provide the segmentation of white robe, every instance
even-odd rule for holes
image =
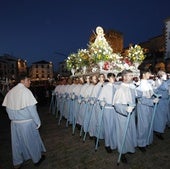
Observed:
[[[116,89],[115,85],[109,82],[103,87],[103,88],[99,96],[99,100],[105,100],[107,104],[106,104],[102,118],[103,126],[101,126],[101,130],[105,131],[103,132],[105,143],[105,147],[109,147],[113,150],[117,148],[116,130],[116,124],[115,126],[116,120],[116,115],[114,107],[113,108],[112,103]],[[99,119],[98,121],[100,121]]]
[[[122,151],[121,152],[121,148],[123,140],[123,135],[125,131],[125,127],[127,122],[127,117],[126,117],[128,114],[126,110],[127,109],[127,105],[128,103],[135,104],[136,94],[135,90],[132,84],[127,84],[122,82],[116,91],[113,101],[114,106],[117,113],[116,114],[116,136],[117,140],[118,152],[124,154],[129,152],[133,153],[135,152],[135,148],[137,145],[137,136],[136,127],[135,114],[135,110],[131,113],[130,118],[129,124],[127,129],[125,143]]]
[[[142,95],[139,99],[138,97],[137,110],[137,143],[139,147],[144,147],[152,143],[153,139],[153,128],[149,139],[150,140],[147,140],[150,128],[153,112],[153,106],[154,106],[152,98],[153,93],[153,89],[151,85],[148,81],[149,80],[141,79],[140,85],[137,88],[138,91],[142,93]],[[150,142],[147,142],[148,141]]]
[[[27,88],[21,83],[19,83],[19,84],[12,88],[7,94],[4,99],[2,106],[4,106],[10,109],[15,110],[19,110],[28,106],[31,106],[36,104],[37,102],[31,91]]]
[[[41,125],[41,121],[40,120],[37,112],[36,105],[35,105],[37,102],[33,95],[31,91],[22,84],[20,83],[17,85],[9,91],[5,97],[2,105],[6,107],[6,111],[7,111],[9,119],[11,120],[11,134],[12,150],[13,164],[14,166],[22,164],[25,161],[32,159],[33,163],[37,163],[40,159],[42,154],[41,153],[46,151],[45,147],[42,141],[38,129],[36,127]]]

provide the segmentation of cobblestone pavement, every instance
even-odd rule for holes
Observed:
[[[58,124],[58,119],[54,115],[50,114],[48,110],[48,106],[40,106],[38,110],[42,123],[40,130],[41,135],[47,150],[46,156],[46,160],[38,167],[40,169],[170,169],[170,129],[166,129],[164,136],[165,140],[160,140],[154,136],[154,141],[152,145],[148,147],[146,153],[142,153],[137,147],[135,154],[127,154],[128,164],[124,164],[120,162],[120,166],[117,166],[118,153],[115,151],[109,155],[104,148],[104,141],[100,139],[100,146],[97,151],[94,151],[94,140],[87,137],[84,143],[79,136],[79,131],[80,130],[76,129],[75,135],[72,135],[72,130],[71,126],[66,127],[66,120],[62,119],[60,127]],[[1,110],[0,117],[0,169],[11,169],[12,167],[11,147],[10,134],[10,122],[7,117],[6,113]],[[23,165],[22,169],[32,169],[37,168],[33,165],[32,161],[28,161],[27,163]]]

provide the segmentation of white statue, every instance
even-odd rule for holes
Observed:
[[[97,35],[94,43],[97,43],[103,41],[101,42],[106,42],[107,43],[105,38],[104,35],[105,35],[104,32],[103,28],[99,26],[96,28],[96,33]]]

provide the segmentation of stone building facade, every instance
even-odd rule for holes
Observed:
[[[31,79],[33,82],[40,81],[51,81],[53,78],[53,66],[52,62],[48,62],[48,61],[43,60],[41,61],[40,61],[32,63],[32,64],[29,70],[29,74],[31,78]]]
[[[21,59],[10,55],[9,54],[5,54],[2,56],[0,56],[0,80],[3,81],[16,81],[18,77],[21,73],[27,73],[27,64],[26,60]]]

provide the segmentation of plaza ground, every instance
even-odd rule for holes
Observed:
[[[170,129],[166,129],[164,136],[164,140],[160,140],[156,137],[154,137],[154,141],[152,145],[148,147],[146,153],[142,153],[137,147],[135,154],[127,154],[128,164],[124,164],[120,162],[120,166],[117,166],[118,153],[115,151],[109,155],[104,148],[104,141],[100,139],[100,146],[96,152],[94,146],[94,141],[87,136],[87,137],[84,143],[81,137],[80,139],[79,133],[80,131],[76,128],[75,135],[72,135],[72,127],[70,126],[66,127],[66,120],[62,118],[61,125],[58,125],[58,119],[53,115],[49,113],[49,106],[44,104],[38,107],[38,111],[42,122],[42,125],[40,129],[40,133],[45,145],[46,149],[47,149],[46,158],[38,168],[40,169],[154,169],[170,169]],[[0,116],[0,169],[12,169],[11,141],[10,138],[10,122],[5,111],[1,109]],[[33,169],[37,168],[33,164],[31,160],[21,168],[24,169]]]

